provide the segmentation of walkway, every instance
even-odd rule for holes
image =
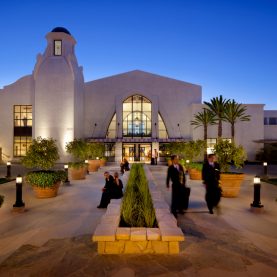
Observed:
[[[178,223],[185,234],[186,240],[181,246],[181,254],[176,256],[138,255],[102,256],[97,255],[97,245],[91,242],[91,236],[104,211],[97,209],[103,184],[103,172],[108,169],[114,171],[117,167],[106,167],[98,172],[89,175],[87,179],[82,181],[74,181],[71,186],[61,186],[58,197],[51,199],[36,199],[29,186],[24,186],[23,198],[28,209],[25,214],[14,214],[10,212],[12,205],[15,200],[15,182],[0,185],[0,193],[5,195],[5,202],[0,211],[0,264],[0,276],[93,276],[208,276],[265,276],[269,277],[277,275],[277,204],[275,200],[277,196],[277,186],[262,183],[262,202],[265,206],[265,213],[257,215],[249,212],[249,206],[252,201],[253,190],[252,181],[254,170],[250,168],[239,197],[232,199],[223,198],[221,203],[222,209],[222,215],[209,215],[204,200],[204,190],[200,181],[188,181],[191,188],[190,206],[186,214],[178,216]],[[154,183],[162,190],[166,200],[170,203],[170,193],[165,188],[166,166],[148,166],[152,174]]]

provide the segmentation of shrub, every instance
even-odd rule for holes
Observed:
[[[87,166],[85,162],[83,161],[81,162],[72,162],[68,163],[69,168],[80,169],[78,168],[83,168]]]
[[[87,157],[90,159],[96,159],[97,157],[99,158],[104,156],[105,152],[105,145],[104,143],[100,143],[94,142],[92,143],[88,143],[87,146],[88,148],[87,153]]]
[[[83,140],[79,139],[75,139],[72,141],[67,143],[66,145],[66,149],[67,153],[71,154],[76,161],[83,160],[87,159],[88,153],[88,144]]]
[[[236,147],[235,143],[224,140],[221,139],[215,146],[214,149],[218,159],[218,163],[220,164],[221,170],[223,172],[229,172],[230,170],[230,163],[233,163],[236,168],[240,168],[243,166],[244,162],[246,159],[246,153],[244,149],[241,145]]]
[[[65,181],[67,176],[66,172],[62,170],[58,170],[60,171],[41,171],[31,172],[27,173],[26,177],[26,181],[32,185],[37,186],[43,188],[49,187],[53,187],[56,183],[61,181]]]
[[[142,164],[133,164],[130,173],[128,181],[126,187],[122,204],[121,212],[122,218],[126,224],[131,227],[154,227],[156,222],[155,213],[153,206],[151,197],[148,186],[148,182],[145,174],[144,169]]]
[[[57,160],[59,159],[59,154],[58,149],[56,145],[56,141],[54,139],[50,138],[44,138],[38,137],[37,139],[33,139],[32,143],[29,148],[27,152],[25,157],[21,160],[23,165],[28,168],[37,168],[45,170],[52,168]]]
[[[202,171],[203,165],[203,163],[197,163],[193,162],[188,164],[190,165],[188,167],[191,169],[195,169],[199,171]]]

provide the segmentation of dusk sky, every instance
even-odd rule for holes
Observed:
[[[43,53],[46,46],[45,35],[55,27],[62,26],[68,29],[77,42],[75,50],[79,65],[83,66],[85,80],[88,81],[137,69],[201,85],[204,101],[221,94],[226,98],[230,98],[243,103],[266,104],[265,109],[277,109],[277,0],[139,0],[75,0],[49,0],[45,1],[17,0],[0,0],[0,11],[1,40],[0,49],[0,88],[11,83],[24,76],[32,73],[38,53]]]

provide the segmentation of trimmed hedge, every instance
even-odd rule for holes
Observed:
[[[144,169],[142,164],[133,164],[130,173],[128,181],[126,187],[123,199],[121,210],[121,223],[126,226],[133,227],[157,227],[155,213],[153,206],[151,197],[148,186],[148,182],[145,174]]]

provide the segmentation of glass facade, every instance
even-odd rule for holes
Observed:
[[[151,137],[152,130],[151,121],[152,105],[150,101],[146,98],[137,94],[126,99],[123,103],[123,137]]]
[[[25,156],[28,149],[32,142],[32,106],[30,105],[15,105],[14,108],[14,142],[13,153],[14,157],[20,157]]]

